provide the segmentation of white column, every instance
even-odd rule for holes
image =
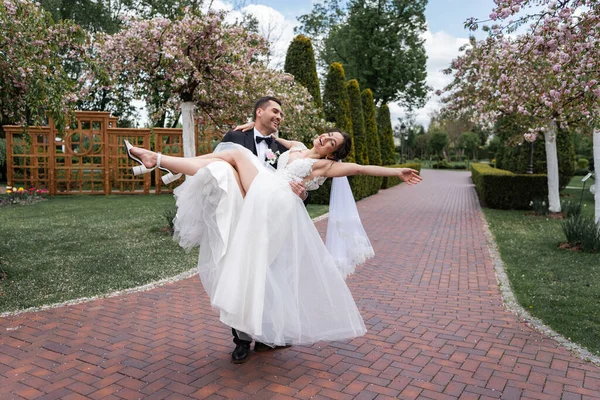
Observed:
[[[594,196],[595,204],[595,219],[596,223],[600,222],[600,164],[600,129],[595,127],[593,135],[593,150],[595,178],[595,192]]]
[[[561,208],[559,192],[559,173],[557,151],[557,126],[556,121],[552,120],[548,122],[546,131],[544,132],[546,153],[547,165],[548,190],[549,212],[560,212]]]
[[[181,105],[182,116],[183,134],[183,147],[184,157],[196,157],[195,136],[195,124],[194,120],[195,106],[195,102],[182,102]]]

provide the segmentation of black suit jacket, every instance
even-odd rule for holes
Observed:
[[[225,134],[221,142],[232,142],[240,145],[248,149],[253,152],[253,154],[257,155],[256,143],[254,139],[254,130],[250,130],[245,132],[239,131],[230,131]],[[274,139],[269,148],[275,153],[279,150],[280,154],[288,150],[285,147],[275,140]],[[277,164],[275,162],[274,168],[277,168]]]
[[[254,129],[245,132],[239,131],[230,131],[225,134],[221,142],[232,142],[240,145],[248,149],[253,152],[253,154],[257,155],[256,143],[254,139]],[[275,154],[278,150],[280,154],[288,150],[285,147],[275,140],[274,139],[270,146],[270,148]],[[308,195],[303,204],[307,205],[308,203]],[[277,169],[277,162],[272,166]]]

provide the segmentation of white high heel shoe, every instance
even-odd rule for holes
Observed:
[[[140,164],[131,168],[135,176],[144,174],[152,171],[157,167],[147,168],[140,159],[131,153],[131,149],[135,146],[130,145],[132,144],[125,139],[124,138],[124,143],[126,148],[127,154],[130,159]]]
[[[161,167],[161,159],[162,155],[159,151],[157,154],[157,160],[156,167],[161,170],[167,172],[167,174],[163,175],[161,178],[164,184],[167,185],[181,178],[182,174],[183,173],[174,174],[169,170],[167,168]]]

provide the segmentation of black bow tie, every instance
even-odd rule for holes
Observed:
[[[256,136],[256,143],[258,144],[262,141],[263,141],[269,146],[272,144],[273,140],[274,139],[270,136],[265,137],[263,136]]]

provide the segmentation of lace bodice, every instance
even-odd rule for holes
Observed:
[[[327,177],[315,177],[307,181],[304,181],[311,173],[314,165],[319,159],[305,158],[299,158],[289,162],[290,154],[294,152],[302,151],[308,149],[303,145],[298,145],[291,148],[287,151],[281,154],[277,163],[277,173],[284,178],[288,182],[293,180],[298,182],[303,181],[307,191],[317,190],[325,181]]]

